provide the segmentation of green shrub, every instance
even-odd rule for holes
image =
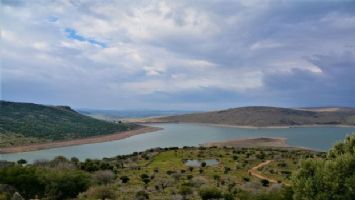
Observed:
[[[138,191],[135,196],[135,199],[138,200],[145,200],[149,199],[149,196],[147,192],[143,190],[139,191]]]
[[[243,177],[243,179],[245,182],[249,182],[250,180],[251,179],[247,177]]]
[[[94,178],[96,183],[101,184],[107,184],[113,182],[115,178],[115,176],[113,172],[109,170],[101,170],[94,172]]]
[[[11,166],[13,167],[8,167],[1,169],[0,170],[0,183],[4,184],[8,184],[16,188],[24,198],[28,199],[33,198],[37,195],[41,198],[44,194],[46,184],[45,180],[43,178],[44,171],[42,172],[36,168],[34,167],[33,167]]]
[[[355,133],[345,139],[343,143],[336,144],[329,152],[326,159],[309,159],[302,162],[301,167],[294,175],[292,179],[292,183],[294,191],[294,199],[340,199],[344,200],[351,199],[355,196],[355,144]]]
[[[121,176],[120,179],[122,182],[122,183],[126,183],[130,180],[128,176]]]
[[[192,191],[191,187],[183,185],[179,188],[179,194],[183,195],[184,196],[189,195],[193,193],[193,189]]]
[[[203,200],[216,199],[223,198],[222,192],[220,191],[216,188],[204,188],[200,190],[199,194],[202,199]]]
[[[100,185],[102,186],[97,186],[91,187],[85,192],[83,194],[79,195],[79,199],[89,199],[87,198],[94,199],[116,199],[118,196],[116,190],[113,185]]]
[[[66,171],[57,171],[46,175],[46,185],[45,189],[46,195],[47,196],[51,199],[58,200],[77,197],[76,196],[81,192],[83,192],[87,190],[90,185],[91,181],[90,176],[87,174],[81,171],[75,170],[68,170]]]
[[[269,181],[265,179],[263,179],[259,182],[261,182],[262,186],[267,187],[269,186]]]
[[[24,159],[20,159],[16,162],[21,165],[22,165],[27,163],[28,162]]]

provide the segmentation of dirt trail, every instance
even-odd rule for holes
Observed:
[[[269,181],[271,183],[278,183],[278,181],[274,179],[264,176],[262,173],[258,172],[258,169],[264,166],[269,164],[269,163],[273,161],[271,160],[266,160],[266,161],[257,165],[249,170],[248,169],[249,174],[260,179],[264,179]],[[289,184],[283,183],[284,184],[288,186],[289,186]]]

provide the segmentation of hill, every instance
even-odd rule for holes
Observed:
[[[98,119],[109,121],[114,121],[127,119],[142,118],[152,117],[163,116],[179,115],[183,114],[192,113],[191,111],[177,110],[107,110],[87,109],[77,109],[78,112],[85,115]]]
[[[87,116],[82,115],[67,106],[49,106],[30,103],[18,103],[14,102],[0,101],[0,147],[19,145],[43,142],[74,139],[79,138],[109,134],[116,132],[129,130],[137,127],[137,125],[121,123],[113,123],[95,119]]]
[[[253,126],[257,127],[278,126],[316,125],[348,125],[352,126],[355,125],[355,109],[350,108],[344,109],[321,109],[323,110],[315,109],[296,109],[272,107],[254,106],[256,107],[245,107],[229,109],[220,111],[206,112],[164,117],[156,118],[150,118],[141,120],[145,122],[176,122],[199,123],[222,124],[240,126]]]

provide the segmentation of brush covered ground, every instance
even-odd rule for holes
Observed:
[[[100,160],[88,160],[81,162],[74,158],[69,160],[63,157],[58,157],[51,161],[40,161],[24,166],[19,164],[9,167],[0,169],[0,180],[3,190],[3,199],[12,196],[17,192],[27,199],[37,196],[38,198],[59,199],[75,198],[82,199],[188,199],[208,199],[212,197],[226,199],[251,199],[267,197],[283,198],[287,195],[292,195],[287,189],[290,182],[291,174],[299,168],[301,159],[311,158],[316,159],[325,157],[325,153],[305,150],[295,150],[260,148],[189,147],[188,147],[182,148],[151,149],[147,151],[124,156],[118,156],[114,158],[107,158]],[[268,160],[272,162],[256,170],[270,178],[260,179],[254,175],[248,170]],[[197,166],[186,166],[186,160],[198,160],[202,163]],[[217,165],[208,166],[203,160],[214,159],[218,161]],[[31,177],[31,179],[16,180],[17,176]],[[31,183],[31,186],[21,184],[21,181]],[[58,187],[58,182],[65,185]],[[63,194],[62,190],[71,192]],[[4,188],[8,188],[8,192],[4,192]],[[25,163],[21,159],[19,163]],[[39,180],[33,177],[41,177]],[[54,174],[60,171],[59,175]],[[276,179],[276,183],[271,182]]]
[[[50,106],[28,103],[23,103],[0,101],[0,147],[5,147],[16,146],[55,141],[76,139],[80,138],[110,134],[134,129],[139,127],[137,125],[122,123],[115,123],[99,120],[80,114],[67,106]]]

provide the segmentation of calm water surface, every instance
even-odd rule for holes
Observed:
[[[58,155],[62,155],[68,157],[77,157],[81,160],[88,158],[95,158],[112,157],[118,155],[131,153],[137,151],[143,151],[150,148],[157,147],[169,147],[196,146],[207,142],[252,137],[282,137],[287,138],[287,143],[293,146],[300,146],[320,150],[327,150],[335,143],[355,131],[354,127],[308,127],[277,129],[279,128],[266,128],[254,129],[210,126],[206,125],[188,124],[152,124],[152,126],[160,127],[165,129],[159,131],[138,135],[121,140],[93,144],[89,144],[67,147],[21,153],[9,154],[0,154],[0,160],[7,160],[16,161],[23,158],[30,162],[40,159],[51,159]]]
[[[186,166],[196,167],[200,167],[202,162],[205,162],[206,164],[206,166],[214,166],[219,164],[219,161],[215,159],[198,160],[195,159],[193,160],[187,160],[185,163]]]

